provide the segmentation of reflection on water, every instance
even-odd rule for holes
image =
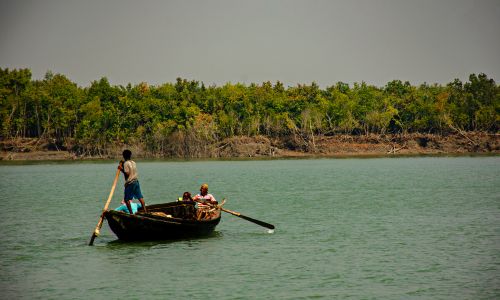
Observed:
[[[223,233],[215,231],[208,235],[200,237],[192,238],[182,238],[171,240],[165,240],[143,241],[123,241],[118,239],[107,242],[108,247],[111,249],[118,247],[124,247],[128,248],[133,247],[144,247],[148,248],[160,246],[165,245],[167,246],[174,243],[186,243],[192,245],[200,244],[203,240],[208,239],[214,239],[223,237]]]

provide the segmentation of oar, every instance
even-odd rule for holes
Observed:
[[[275,229],[275,226],[271,224],[258,220],[252,218],[244,215],[238,212],[233,211],[225,209],[224,208],[215,206],[208,203],[200,202],[202,201],[194,200],[197,202],[202,203],[206,205],[208,205],[212,207],[216,207],[221,210],[228,213],[254,223],[267,228],[271,229]]]
[[[119,168],[116,173],[112,187],[109,196],[105,205],[103,211],[96,227],[93,233],[88,246],[92,246],[95,238],[99,235],[99,231],[102,226],[104,217],[104,214],[108,207],[113,195],[119,176],[120,172]]]
[[[223,208],[219,208],[223,211],[231,214],[244,219],[248,221],[252,222],[261,226],[271,229],[275,229],[275,226],[271,224],[258,220],[257,220],[241,214],[241,213],[229,210]]]

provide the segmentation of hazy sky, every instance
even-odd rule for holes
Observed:
[[[31,68],[34,78],[42,78],[48,70],[63,74],[81,86],[88,86],[90,82],[105,76],[114,84],[138,83],[144,81],[155,85],[167,82],[174,82],[177,77],[202,81],[207,85],[214,84],[221,85],[227,82],[259,83],[280,80],[287,86],[315,81],[322,87],[341,81],[349,83],[364,81],[381,87],[393,79],[407,80],[416,85],[424,82],[445,84],[456,78],[467,80],[469,73],[485,73],[496,81],[500,82],[500,0],[372,0],[330,1],[216,0],[141,1],[65,0],[8,1],[0,0],[0,68]]]

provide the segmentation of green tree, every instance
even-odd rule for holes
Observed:
[[[24,93],[31,83],[31,71],[28,69],[11,70],[7,69],[0,69],[0,99],[1,101],[0,114],[2,122],[2,135],[8,137],[26,137],[28,128],[27,122],[29,117],[29,98],[24,97]]]

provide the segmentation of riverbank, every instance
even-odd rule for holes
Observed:
[[[229,138],[210,145],[207,152],[189,156],[168,155],[150,152],[139,145],[114,145],[99,155],[82,155],[70,149],[59,147],[49,140],[31,139],[13,139],[0,141],[0,160],[24,160],[28,161],[45,160],[76,160],[99,159],[113,159],[120,158],[122,148],[131,148],[136,158],[237,158],[266,157],[275,158],[298,157],[351,157],[410,155],[443,155],[500,154],[500,134],[492,134],[480,132],[462,132],[457,134],[441,135],[416,133],[412,134],[366,135],[349,135],[315,136],[303,137],[298,135],[281,138],[270,138],[263,136],[248,137],[244,136]]]

